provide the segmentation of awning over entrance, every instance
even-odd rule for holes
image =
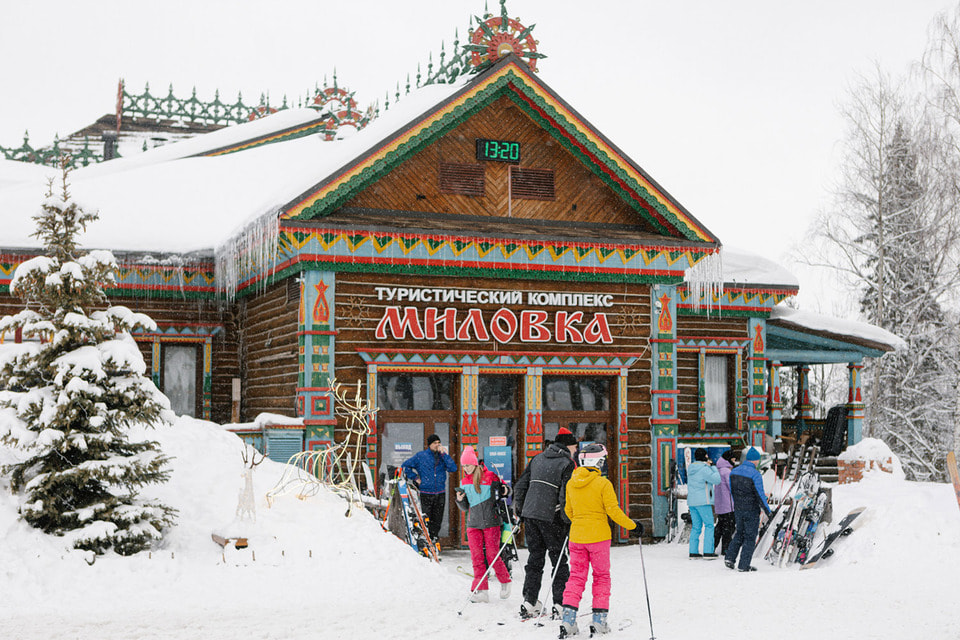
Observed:
[[[837,363],[861,363],[864,357],[879,357],[885,353],[906,347],[905,341],[885,330],[867,323],[840,319],[778,305],[772,311],[767,324],[767,348],[765,354],[769,361],[777,361],[782,365],[824,364]]]
[[[782,421],[779,385],[779,367],[797,367],[798,378],[796,423],[800,432],[813,416],[813,406],[810,401],[808,380],[809,364],[848,364],[848,396],[846,400],[847,444],[855,444],[861,440],[861,425],[864,411],[861,375],[864,357],[879,357],[888,352],[906,348],[906,344],[902,339],[883,329],[863,322],[844,320],[778,305],[772,311],[766,325],[767,347],[765,354],[769,368],[770,384],[773,391],[769,418],[768,435],[781,436]]]

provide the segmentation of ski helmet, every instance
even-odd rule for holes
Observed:
[[[578,459],[581,466],[590,467],[601,469],[605,463],[607,455],[607,450],[602,444],[592,443],[583,447],[578,454]]]

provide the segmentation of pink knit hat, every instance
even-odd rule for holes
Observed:
[[[460,457],[460,461],[461,465],[469,465],[478,466],[478,460],[477,456],[473,447],[468,445],[464,449]]]

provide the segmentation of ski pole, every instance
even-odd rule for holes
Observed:
[[[551,605],[557,605],[553,598],[553,584],[558,570],[564,558],[564,555],[567,554],[568,548],[569,534],[565,537],[561,551],[556,563],[555,562],[551,576],[550,584],[551,600]],[[535,622],[535,626],[543,626],[543,623],[540,621],[544,614],[545,608],[541,608],[541,611]]]
[[[479,588],[479,587],[488,577],[496,562],[500,557],[502,553],[509,545],[505,543],[500,545],[500,548],[493,561],[489,563],[487,568],[479,580],[477,580],[476,585],[472,590],[466,601],[463,604],[458,611],[458,616],[462,616],[462,611]]]
[[[648,616],[651,634],[650,640],[655,640],[655,638],[652,621],[652,614],[650,604],[645,567],[642,548],[643,547],[642,540],[638,539],[640,553],[642,573],[645,591],[647,610],[648,608]]]

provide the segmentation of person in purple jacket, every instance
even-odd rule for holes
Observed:
[[[717,461],[716,468],[719,473],[721,480],[714,493],[714,511],[717,517],[717,523],[714,536],[714,546],[721,554],[725,554],[735,530],[735,521],[733,501],[730,488],[730,474],[734,467],[734,455],[731,449],[726,449]]]

